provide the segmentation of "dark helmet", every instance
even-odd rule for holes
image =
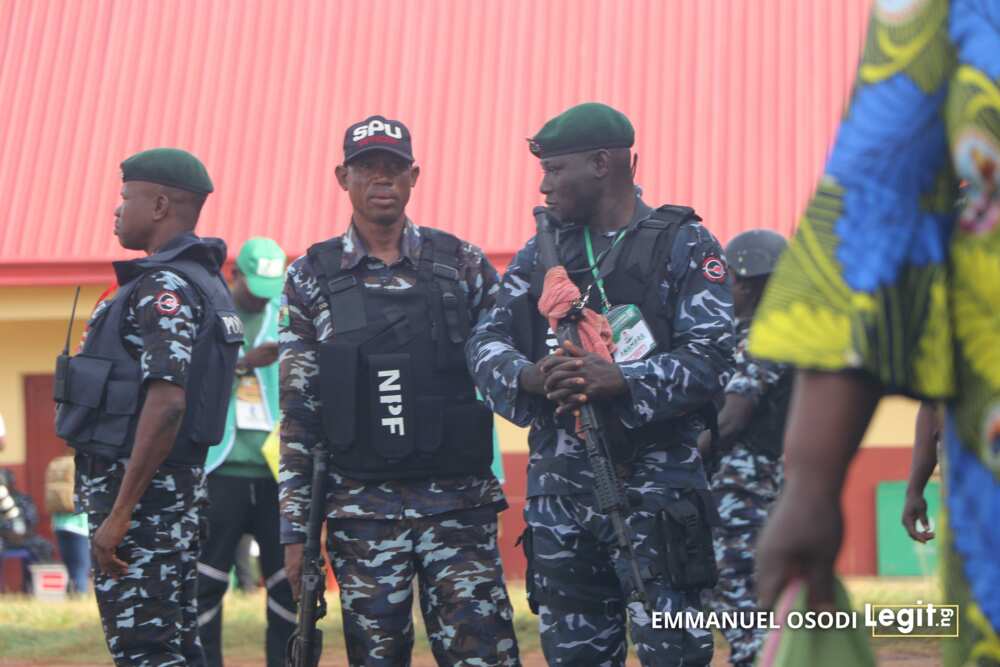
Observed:
[[[754,229],[739,234],[731,239],[725,250],[730,269],[738,278],[749,278],[770,274],[774,269],[781,254],[787,246],[787,242],[784,237],[774,231],[763,229]]]

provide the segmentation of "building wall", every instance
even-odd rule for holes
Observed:
[[[6,449],[0,453],[0,466],[22,466],[25,460],[24,376],[28,374],[52,373],[57,356],[63,348],[74,292],[72,287],[0,287],[0,396],[0,412],[3,416],[7,427]],[[102,290],[96,286],[82,289],[72,336],[73,346],[77,342],[90,310]]]
[[[0,401],[0,408],[8,427],[7,447],[0,455],[0,466],[12,467],[23,481],[26,449],[25,430],[24,377],[29,374],[50,373],[64,342],[73,289],[66,287],[0,288]],[[879,481],[905,479],[908,472],[916,404],[908,399],[890,398],[882,402],[866,435],[861,452],[852,464],[843,498],[845,513],[845,542],[837,565],[843,573],[873,575],[876,571],[875,514],[875,486]],[[507,480],[505,487],[511,508],[502,517],[501,544],[509,577],[523,577],[523,560],[513,543],[523,528],[522,512],[524,504],[525,477],[528,455],[526,431],[503,420],[497,422]],[[85,319],[101,290],[95,286],[82,291],[72,338],[78,341]]]

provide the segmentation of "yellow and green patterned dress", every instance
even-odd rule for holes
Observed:
[[[961,604],[961,638],[943,643],[947,664],[1000,664],[1000,374],[1000,0],[996,0],[876,0],[854,90],[823,177],[789,248],[774,274],[750,336],[752,354],[818,370],[861,369],[878,379],[892,393],[948,401],[944,470],[946,494],[945,587],[949,602]],[[967,184],[961,210],[955,213],[959,178]]]

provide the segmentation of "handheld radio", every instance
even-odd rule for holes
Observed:
[[[69,374],[69,365],[71,357],[69,352],[72,330],[81,286],[77,286],[73,302],[63,352],[57,357],[56,366],[54,388],[54,400],[60,403],[67,402],[69,394],[68,378]]]

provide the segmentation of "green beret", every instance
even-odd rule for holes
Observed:
[[[634,145],[634,129],[627,117],[620,112],[606,105],[598,103],[585,103],[570,108],[547,122],[536,135],[528,140],[531,153],[542,159],[555,156],[575,153],[604,148],[628,148]]]
[[[214,191],[214,187],[205,167],[194,155],[182,150],[170,148],[155,148],[138,153],[121,162],[122,178],[123,182],[134,181],[150,182],[199,194],[208,194]]]

